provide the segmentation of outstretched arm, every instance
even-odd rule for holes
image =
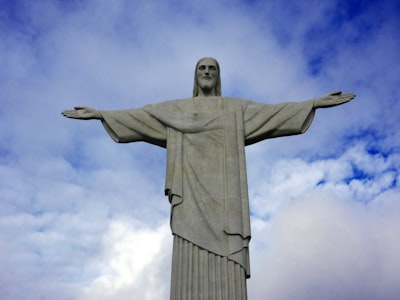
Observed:
[[[66,110],[62,112],[62,115],[68,118],[87,120],[95,119],[102,120],[102,116],[100,112],[90,107],[87,107],[78,106],[74,107],[74,110]]]
[[[115,142],[123,143],[143,141],[166,148],[167,130],[166,126],[159,121],[155,116],[143,109],[134,109],[109,111],[105,110],[99,111],[89,107],[82,107],[78,106],[71,110],[66,110],[62,112],[62,115],[68,118],[86,120],[96,119],[101,121],[107,132]]]
[[[342,94],[341,90],[336,92],[330,93],[325,95],[318,99],[315,99],[314,104],[314,108],[326,108],[335,106],[343,104],[350,101],[356,97],[355,93],[350,93]]]

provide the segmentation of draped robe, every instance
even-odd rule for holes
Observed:
[[[313,100],[296,103],[285,103],[274,105],[264,104],[242,99],[219,97],[198,97],[171,101],[145,106],[143,108],[117,111],[101,111],[103,117],[102,124],[113,140],[120,143],[143,141],[167,148],[167,162],[165,192],[171,204],[171,227],[172,233],[195,246],[240,265],[246,278],[250,277],[248,246],[250,239],[250,218],[245,159],[245,146],[265,139],[302,133],[306,131],[311,123],[314,115]]]

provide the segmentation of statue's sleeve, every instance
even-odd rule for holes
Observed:
[[[131,109],[129,110],[105,111],[100,111],[102,115],[102,123],[106,131],[115,142],[122,143],[126,143],[139,141],[143,141],[166,148],[166,144],[167,128],[153,115],[144,109]]]
[[[278,105],[272,105],[254,102],[249,102],[244,111],[245,141],[246,145],[249,145],[265,139],[304,133],[308,129],[312,122],[316,110],[313,107],[314,100],[308,100],[310,101],[276,104]]]

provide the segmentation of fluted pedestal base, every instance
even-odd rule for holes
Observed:
[[[172,267],[171,294],[171,300],[201,300],[205,299],[210,300],[247,300],[247,292],[245,270],[238,264],[222,256],[216,255],[198,247],[186,240],[174,235]]]

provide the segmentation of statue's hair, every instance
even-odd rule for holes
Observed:
[[[210,59],[214,61],[216,64],[218,72],[216,85],[215,88],[215,95],[217,96],[221,96],[221,86],[220,67],[218,62],[215,58],[209,57],[202,57],[197,63],[195,68],[194,77],[193,97],[194,97],[198,96],[199,92],[199,88],[197,78],[197,69],[200,63],[201,62],[206,59]]]

